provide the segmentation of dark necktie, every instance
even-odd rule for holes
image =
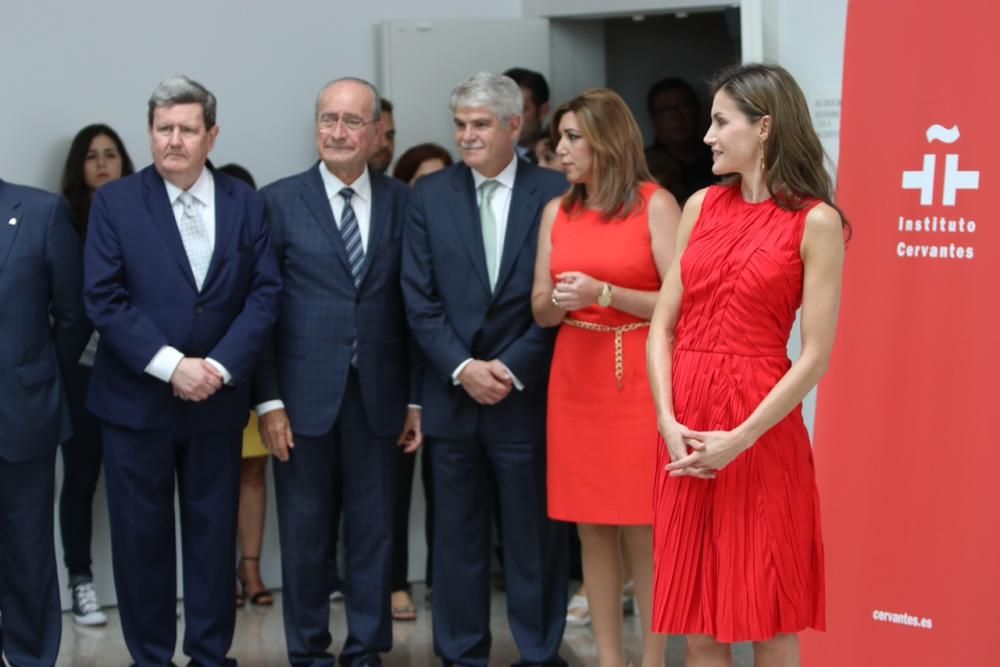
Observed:
[[[352,188],[345,187],[338,193],[344,200],[344,207],[342,211],[340,229],[348,258],[354,283],[356,288],[360,286],[361,269],[364,259],[364,252],[359,225],[351,203],[354,192]]]
[[[356,289],[360,287],[361,270],[364,259],[364,251],[362,243],[360,228],[351,201],[354,192],[352,188],[345,187],[338,193],[344,200],[344,207],[342,211],[340,229],[351,269],[352,278]],[[356,368],[358,364],[356,329],[353,334],[350,364]]]

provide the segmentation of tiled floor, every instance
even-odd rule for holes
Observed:
[[[238,660],[241,667],[275,667],[287,664],[279,595],[273,608],[246,607],[239,612],[234,643],[230,655]],[[83,628],[75,625],[68,614],[64,616],[62,648],[57,667],[128,667],[130,660],[121,636],[118,616],[115,610],[109,610],[110,621],[107,627],[99,629]],[[416,622],[394,624],[394,650],[382,657],[385,667],[427,666],[440,664],[433,654],[430,610],[421,606]],[[517,659],[517,652],[507,625],[504,594],[496,593],[493,598],[492,619],[493,649],[490,664],[509,665]],[[570,628],[564,635],[562,654],[572,667],[589,667],[597,664],[593,638],[589,628]],[[625,636],[627,655],[638,665],[641,648],[637,617],[630,617],[626,619]],[[332,605],[331,623],[335,649],[339,649],[345,635],[343,603]],[[670,637],[666,662],[669,667],[683,667],[683,638]],[[753,663],[749,648],[737,645],[735,667],[751,667]],[[423,589],[418,584],[414,591],[415,600],[423,600]],[[178,622],[178,647],[183,633],[183,617]],[[175,659],[180,666],[186,663],[185,657],[178,652]]]

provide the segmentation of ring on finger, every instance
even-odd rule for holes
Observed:
[[[561,307],[561,306],[554,290],[551,295],[551,302],[557,307]]]

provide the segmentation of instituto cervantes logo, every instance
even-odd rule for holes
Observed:
[[[961,169],[959,153],[946,153],[943,157],[943,176],[940,198],[936,203],[935,195],[940,155],[929,152],[924,154],[922,168],[918,170],[904,170],[902,174],[902,190],[919,191],[919,206],[925,208],[937,206],[949,208],[922,212],[912,217],[900,215],[898,221],[898,232],[909,235],[907,240],[900,240],[896,246],[896,253],[899,258],[973,260],[975,253],[976,220],[960,215],[956,210],[959,192],[966,190],[978,190],[980,185],[980,171]],[[938,142],[950,146],[959,140],[961,134],[957,124],[949,128],[934,123],[925,131],[928,144]]]

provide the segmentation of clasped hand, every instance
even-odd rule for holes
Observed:
[[[497,359],[489,361],[473,360],[466,365],[458,375],[458,381],[466,391],[477,403],[485,405],[493,405],[498,403],[509,394],[513,386],[513,381],[506,367]]]
[[[184,357],[178,364],[170,378],[174,396],[187,401],[202,401],[213,395],[223,384],[223,377],[217,369],[204,359]]]
[[[597,281],[587,274],[576,271],[570,271],[555,275],[558,281],[553,289],[552,296],[553,300],[558,303],[559,307],[567,311],[579,310],[595,304],[604,284]]]
[[[660,422],[660,431],[667,445],[672,462],[665,467],[672,477],[691,476],[703,479],[713,479],[718,471],[724,468],[751,445],[735,431],[693,431],[678,422]]]

